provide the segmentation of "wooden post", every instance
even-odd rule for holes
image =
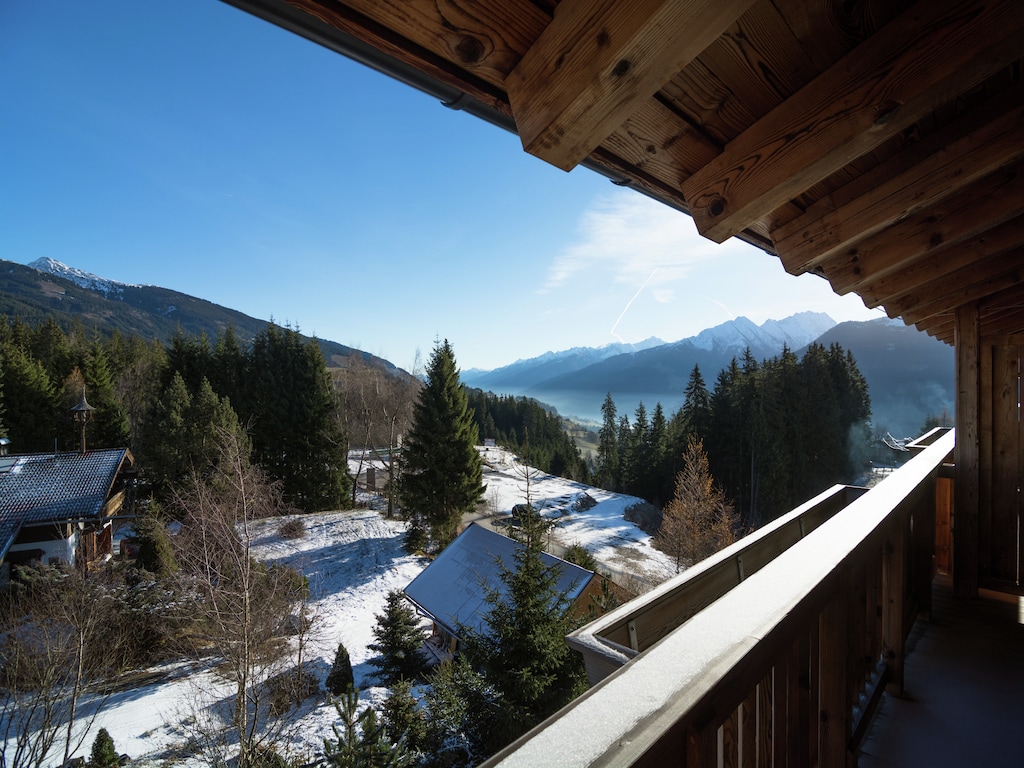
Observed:
[[[884,549],[882,557],[882,598],[883,602],[882,631],[883,654],[890,671],[890,686],[896,694],[903,694],[903,675],[905,648],[905,625],[906,609],[904,603],[906,592],[906,549],[905,536],[906,528],[902,518],[896,518],[889,527],[890,532],[883,544]]]
[[[980,471],[979,451],[980,389],[980,315],[978,305],[973,303],[957,307],[955,320],[956,374],[956,426],[953,536],[954,590],[957,597],[974,598],[978,593],[978,546]]]
[[[819,692],[819,765],[840,767],[847,765],[850,730],[851,704],[848,687],[847,655],[849,647],[848,627],[849,593],[847,586],[848,573],[841,576],[839,588],[822,612],[819,619],[819,650],[820,669]]]

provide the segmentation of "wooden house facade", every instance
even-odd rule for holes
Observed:
[[[58,563],[83,566],[112,553],[113,518],[122,510],[132,481],[134,458],[128,449],[109,449],[84,452],[10,455],[0,457],[0,580],[7,581],[12,565],[34,563]]]
[[[700,234],[718,243],[735,236],[755,245],[792,274],[816,274],[840,294],[857,293],[865,303],[956,347],[956,432],[939,436],[879,491],[855,500],[736,586],[727,590],[612,675],[580,706],[597,707],[609,688],[621,694],[676,682],[662,709],[644,712],[602,752],[596,748],[559,764],[655,764],[671,753],[675,764],[782,764],[793,749],[791,764],[837,764],[848,760],[863,714],[851,692],[876,673],[848,661],[863,656],[899,685],[910,595],[924,600],[935,560],[936,508],[951,508],[948,546],[953,589],[961,599],[975,599],[983,589],[1022,595],[1020,495],[1024,473],[1020,383],[1024,346],[1024,3],[1014,0],[306,0],[227,0],[232,4],[433,95],[445,104],[517,133],[526,151],[564,170],[585,166],[689,215]],[[694,621],[733,650],[708,653],[700,670],[677,666],[660,652],[692,639]],[[765,605],[784,613],[779,621],[737,627],[732,618],[757,616]],[[787,698],[801,725],[792,735],[778,716]],[[811,563],[819,581],[783,578],[800,563]],[[529,740],[500,760],[528,766]],[[600,743],[601,735],[574,731],[576,744]],[[787,599],[767,599],[768,584]],[[654,653],[663,672],[645,662]]]

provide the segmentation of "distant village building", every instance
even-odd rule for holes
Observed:
[[[473,522],[404,589],[406,595],[433,623],[432,645],[444,654],[452,654],[459,648],[461,627],[483,633],[486,629],[486,617],[491,607],[486,598],[488,588],[504,594],[505,586],[501,579],[501,565],[513,567],[516,548],[523,545]],[[555,588],[560,593],[565,591],[574,608],[585,613],[590,602],[590,596],[600,594],[600,580],[595,573],[546,553],[540,555],[546,566],[555,565],[562,571]]]

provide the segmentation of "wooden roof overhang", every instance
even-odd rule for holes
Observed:
[[[736,235],[779,257],[787,272],[820,274],[840,294],[850,293],[948,343],[953,343],[956,308],[976,305],[981,336],[1024,332],[1024,81],[1024,4],[1018,0],[976,2],[957,0],[495,0],[226,0],[240,7],[427,91],[445,102],[518,132],[527,151],[564,170],[583,164],[692,215],[700,234],[719,242]]]

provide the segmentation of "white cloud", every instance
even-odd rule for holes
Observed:
[[[721,254],[721,247],[700,237],[691,218],[675,210],[629,190],[618,190],[601,198],[583,214],[579,223],[579,241],[561,250],[550,266],[545,280],[539,292],[544,293],[560,286],[579,274],[599,271],[616,282],[639,287],[657,270],[657,286],[664,286],[684,279],[693,266]]]

